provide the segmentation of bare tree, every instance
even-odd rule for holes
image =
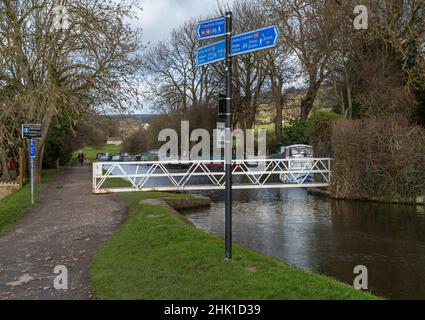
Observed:
[[[138,52],[141,47],[137,32],[132,31],[124,21],[133,15],[134,3],[125,0],[111,2],[104,0],[70,0],[61,2],[67,9],[68,24],[62,28],[54,28],[55,19],[58,19],[56,7],[60,2],[43,0],[25,1],[4,0],[0,2],[0,63],[3,67],[0,71],[0,88],[2,95],[1,125],[8,128],[0,132],[15,132],[12,141],[19,145],[19,127],[21,122],[35,122],[43,124],[43,138],[38,141],[36,164],[40,175],[45,143],[53,117],[64,110],[71,109],[70,116],[77,115],[84,109],[89,108],[100,110],[107,108],[126,108],[128,99],[137,96],[136,85],[137,68],[140,63]],[[9,138],[3,134],[0,138],[3,146],[9,147]],[[16,120],[11,123],[2,120]]]
[[[424,86],[425,81],[421,74],[425,68],[423,55],[420,50],[424,37],[425,30],[424,26],[425,2],[412,0],[367,1],[365,4],[368,9],[370,21],[366,30],[354,30],[352,9],[357,3],[352,0],[341,0],[334,12],[336,30],[338,31],[333,45],[337,50],[337,54],[333,56],[332,63],[334,86],[344,114],[348,117],[352,117],[354,105],[356,115],[378,115],[396,113],[403,113],[410,117],[415,110],[414,91]]]
[[[302,68],[304,78],[307,83],[307,91],[301,102],[301,121],[306,121],[309,114],[312,109],[316,96],[321,85],[331,72],[329,66],[331,58],[334,53],[332,44],[336,32],[333,21],[333,8],[337,6],[337,2],[329,0],[265,0],[265,4],[270,7],[272,11],[272,15],[276,17],[276,22],[279,26],[286,45],[292,48]]]
[[[144,95],[155,104],[154,108],[161,112],[180,112],[187,116],[190,107],[203,105],[208,106],[211,102],[217,86],[214,80],[213,70],[209,66],[197,67],[195,63],[195,54],[196,50],[199,45],[195,35],[196,21],[189,21],[179,28],[173,31],[169,40],[158,44],[146,52],[145,58],[144,71],[147,88]]]

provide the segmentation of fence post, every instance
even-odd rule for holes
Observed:
[[[19,161],[19,173],[18,180],[19,186],[21,189],[24,185],[25,175],[26,170],[25,161],[24,152],[23,148],[20,147],[18,151]]]

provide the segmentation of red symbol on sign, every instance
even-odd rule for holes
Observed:
[[[253,37],[256,38],[260,37],[259,36],[259,33],[257,32],[255,33],[254,33]]]

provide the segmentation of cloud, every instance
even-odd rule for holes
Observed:
[[[142,28],[143,32],[142,39],[145,44],[149,43],[153,44],[159,41],[167,39],[173,29],[178,27],[184,23],[184,22],[194,18],[206,18],[214,13],[220,4],[227,3],[227,1],[219,0],[140,0],[140,4],[144,11],[138,11],[139,21],[133,21],[133,25]]]
[[[136,11],[138,19],[129,22],[133,27],[142,29],[142,41],[144,45],[154,44],[160,41],[168,40],[172,30],[182,25],[183,23],[192,19],[205,19],[213,16],[219,6],[233,2],[233,0],[139,0],[138,5],[143,9]],[[144,106],[142,112],[153,113],[151,103],[142,98]],[[146,89],[146,84],[142,82],[140,85],[140,91]],[[137,109],[133,109],[130,111],[138,113],[142,111],[141,106]]]

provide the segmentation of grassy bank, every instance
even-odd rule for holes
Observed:
[[[354,289],[350,286],[329,278],[291,267],[276,259],[239,246],[234,246],[234,258],[230,261],[223,260],[224,240],[194,227],[175,215],[166,206],[139,204],[140,199],[159,198],[170,195],[159,193],[126,193],[121,195],[128,202],[130,211],[127,222],[104,245],[93,259],[91,271],[92,286],[97,297],[101,299],[372,299],[376,297]]]
[[[108,153],[114,155],[116,155],[120,153],[120,146],[103,144],[105,145],[103,145],[99,147],[92,147],[88,146],[83,149],[86,159],[91,161],[95,160],[97,152],[98,153]]]
[[[33,207],[31,204],[30,184],[28,183],[22,188],[13,193],[6,197],[0,200],[0,235],[2,235],[9,231],[17,221],[18,221],[25,215],[27,211]],[[42,191],[52,179],[52,175],[55,170],[43,170],[42,183],[36,186],[35,191],[35,205],[37,205],[37,201],[39,198],[39,196]]]

